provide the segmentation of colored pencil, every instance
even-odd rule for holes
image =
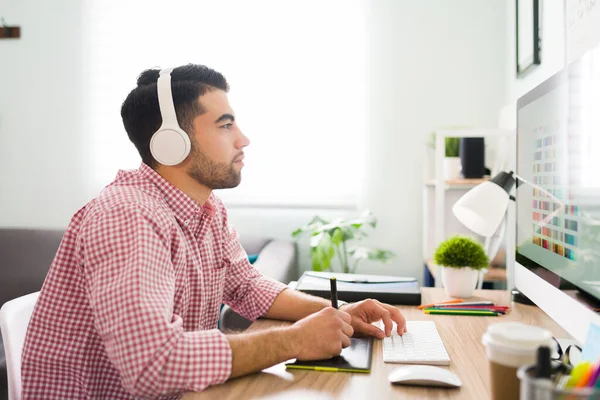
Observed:
[[[420,310],[429,307],[433,307],[437,305],[451,304],[462,303],[462,300],[460,299],[454,299],[456,300],[452,300],[444,302],[438,303],[434,303],[423,305],[418,306],[419,311]]]
[[[434,306],[437,308],[442,308],[440,309],[449,308],[460,308],[479,309],[494,309],[503,310],[507,310],[511,307],[505,306],[466,306],[461,304],[458,304],[454,305],[450,305]]]
[[[592,368],[594,369],[588,381],[588,387],[593,387],[597,385],[598,379],[600,375],[600,363],[599,363]]]
[[[479,305],[492,306],[496,305],[491,301],[476,301],[472,302],[461,302],[461,304],[459,305],[466,306],[474,306]]]
[[[424,310],[429,310],[450,311],[481,311],[494,312],[499,313],[504,315],[507,311],[506,310],[502,310],[486,308],[468,308],[464,307],[460,308],[442,307],[434,307],[432,308],[427,308]]]
[[[484,311],[479,311],[447,310],[424,310],[425,314],[440,315],[459,315],[469,316],[467,315],[474,316],[497,316],[500,314],[496,312]]]

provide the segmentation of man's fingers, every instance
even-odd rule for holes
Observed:
[[[351,341],[350,337],[346,336],[347,335],[342,335],[342,347],[345,348],[349,347],[351,345]]]
[[[348,323],[344,323],[346,322],[342,323],[342,332],[348,337],[352,337],[354,333],[354,328]]]
[[[386,309],[390,314],[391,318],[397,325],[397,331],[399,335],[401,335],[406,332],[406,319],[397,308],[390,305],[384,303],[378,302],[380,306]]]
[[[391,335],[392,327],[393,329],[393,324],[391,316],[389,311],[382,307],[381,307],[379,311],[380,314],[382,318],[384,325],[384,327],[385,335],[389,337]]]
[[[358,332],[367,334],[377,338],[382,339],[385,337],[385,333],[382,330],[375,326],[371,324],[361,321],[360,321],[356,323],[357,326],[355,331]]]
[[[338,309],[338,314],[341,319],[345,322],[349,324],[352,322],[352,317],[347,313],[343,311],[339,311]]]
[[[397,326],[397,330],[398,334],[402,335],[406,330],[406,320],[404,317],[397,308],[390,306],[389,310],[391,314],[391,318],[396,322]]]

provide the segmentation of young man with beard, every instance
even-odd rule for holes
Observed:
[[[400,333],[405,331],[405,320],[396,308],[371,300],[345,305],[339,310],[333,309],[326,300],[287,289],[285,285],[260,275],[249,263],[235,230],[229,225],[225,207],[212,191],[238,186],[244,162],[244,149],[250,142],[237,125],[227,97],[228,85],[223,75],[203,65],[188,65],[169,70],[145,70],[122,106],[122,118],[129,137],[142,157],[142,165],[135,171],[120,171],[114,181],[73,216],[45,282],[29,326],[23,352],[22,378],[24,399],[77,398],[129,399],[143,397],[177,397],[186,391],[198,391],[231,378],[254,372],[292,358],[305,360],[328,358],[339,354],[356,331],[380,338],[390,334],[394,320]],[[217,329],[220,304],[225,303],[250,320],[262,317],[295,321],[292,326],[260,332],[225,335]],[[169,161],[182,143],[185,150],[180,159]],[[383,319],[386,333],[370,324]],[[168,107],[174,115],[169,121]]]

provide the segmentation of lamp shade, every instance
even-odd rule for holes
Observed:
[[[500,225],[507,209],[510,198],[508,192],[502,187],[495,183],[489,181],[476,186],[466,193],[453,205],[452,210],[457,219],[468,228],[474,232],[483,236],[491,237]]]

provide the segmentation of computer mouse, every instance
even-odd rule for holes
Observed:
[[[409,365],[397,368],[390,373],[388,377],[389,381],[394,384],[428,386],[451,387],[459,387],[463,385],[459,377],[447,369],[434,366],[424,365]]]

